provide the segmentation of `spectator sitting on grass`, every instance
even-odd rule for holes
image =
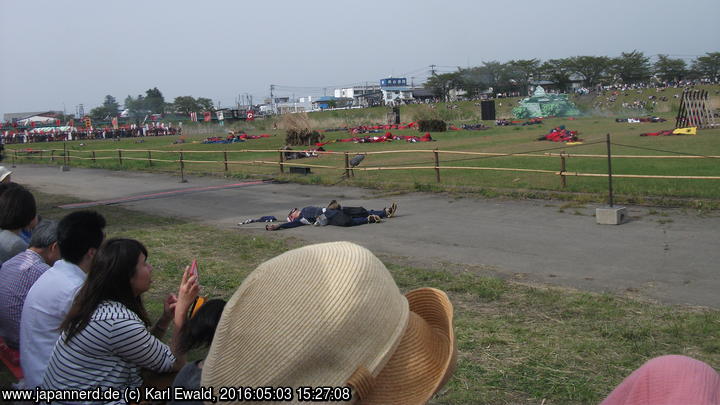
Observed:
[[[183,327],[188,311],[199,291],[196,275],[191,275],[190,266],[186,267],[181,280],[177,296],[171,294],[165,299],[163,314],[152,330],[148,330],[149,320],[142,299],[142,294],[150,290],[152,267],[147,261],[147,250],[140,242],[130,239],[110,239],[104,243],[95,256],[90,273],[77,295],[67,316],[60,327],[62,333],[55,346],[45,372],[42,387],[53,390],[91,390],[99,386],[123,391],[128,388],[137,389],[144,383],[139,370],[143,368],[158,372],[167,372],[180,369],[185,364],[185,353],[179,351],[178,331]],[[164,335],[171,320],[174,320],[172,343],[170,348],[160,340]]]
[[[15,183],[0,184],[0,264],[22,252],[28,247],[28,243],[19,236],[24,228],[33,228],[37,223],[36,203],[32,193],[22,186]]]
[[[183,353],[186,353],[193,349],[205,349],[210,347],[219,321],[226,302],[221,299],[214,299],[203,303],[202,305],[190,310],[189,318],[182,327],[179,333],[179,346],[178,350]],[[204,363],[204,359],[186,364],[177,375],[173,383],[173,387],[182,387],[186,389],[199,389],[201,386],[201,374]],[[171,404],[202,405],[202,401],[190,402],[185,401],[181,402],[170,401]]]
[[[0,332],[9,348],[19,350],[19,339],[20,321],[24,302],[28,292],[37,279],[61,257],[57,241],[57,221],[44,220],[36,227],[27,250],[23,251],[6,262],[0,268],[0,315]]]
[[[25,378],[24,384],[26,388],[32,389],[39,386],[56,342],[60,334],[59,329],[69,310],[76,293],[84,282],[91,267],[92,261],[104,238],[103,228],[106,224],[104,217],[95,211],[78,211],[67,215],[58,224],[57,241],[62,259],[58,261],[40,276],[30,289],[25,300],[22,312],[20,328],[20,359]]]
[[[445,292],[432,288],[421,288],[402,294],[384,264],[365,248],[348,242],[334,242],[307,246],[286,252],[258,266],[243,282],[225,306],[202,370],[201,386],[221,386],[288,387],[280,395],[300,401],[311,397],[299,387],[344,387],[334,392],[336,400],[359,404],[412,405],[424,404],[448,381],[454,370],[456,352],[453,328],[453,308]]]

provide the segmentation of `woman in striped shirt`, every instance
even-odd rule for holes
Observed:
[[[177,371],[185,364],[185,355],[177,350],[178,344],[177,333],[183,325],[189,308],[199,291],[196,275],[191,275],[189,267],[185,269],[177,297],[171,294],[165,301],[164,312],[152,331],[148,330],[149,320],[140,295],[150,288],[152,267],[147,261],[147,250],[140,242],[130,239],[109,239],[98,251],[94,259],[93,266],[84,285],[79,291],[67,316],[61,326],[62,333],[57,342],[44,377],[42,388],[88,390],[97,387],[118,389],[122,392],[126,387],[135,388],[142,386],[141,368],[159,372]],[[160,341],[171,320],[175,320],[171,348]]]

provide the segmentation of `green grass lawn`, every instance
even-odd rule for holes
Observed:
[[[651,358],[665,354],[685,354],[704,361],[717,368],[720,360],[720,311],[686,306],[668,306],[616,296],[582,292],[569,289],[523,284],[491,277],[484,269],[449,266],[428,269],[409,266],[402,258],[381,256],[403,292],[425,286],[440,288],[448,293],[455,309],[455,330],[459,352],[458,366],[450,382],[432,402],[439,404],[519,403],[536,404],[546,400],[552,403],[597,403],[635,369]],[[202,291],[204,296],[228,298],[251,271],[260,263],[289,249],[303,245],[302,241],[276,234],[265,235],[239,230],[226,230],[183,220],[146,215],[114,206],[97,207],[108,220],[107,235],[137,238],[149,247],[149,261],[154,265],[152,288],[144,299],[153,319],[160,314],[162,297],[176,290],[184,266],[196,257],[200,264]],[[54,207],[74,200],[65,197],[36,193],[40,213],[45,217],[59,218],[69,212]],[[7,386],[11,380],[4,370],[0,374],[0,386]],[[196,351],[191,357],[198,358],[205,354]]]
[[[272,177],[282,180],[321,184],[335,184],[343,178],[344,154],[369,153],[351,179],[343,180],[349,185],[410,191],[448,191],[471,192],[493,195],[501,194],[531,197],[550,194],[564,198],[602,201],[607,193],[607,179],[603,177],[582,177],[568,176],[564,188],[558,175],[561,165],[559,152],[567,152],[566,171],[573,173],[607,174],[605,134],[612,135],[613,174],[667,176],[720,176],[720,129],[701,130],[694,136],[640,137],[642,133],[674,128],[672,107],[666,112],[658,114],[669,120],[663,123],[616,123],[615,116],[642,116],[642,112],[632,111],[624,115],[609,109],[602,115],[580,117],[576,119],[558,118],[546,119],[541,125],[496,127],[493,122],[484,122],[491,128],[480,131],[452,131],[430,134],[437,142],[411,143],[400,141],[388,143],[331,143],[325,146],[328,151],[340,153],[323,155],[317,158],[288,161],[288,165],[321,165],[335,168],[313,168],[310,176],[281,174],[278,166],[279,154],[276,150],[284,145],[284,131],[264,129],[269,122],[231,126],[251,134],[270,133],[273,137],[232,144],[201,144],[204,138],[211,135],[224,137],[229,127],[204,127],[216,132],[188,135],[186,144],[173,144],[177,137],[148,137],[139,143],[133,138],[120,141],[103,140],[67,142],[71,165],[130,170],[149,170],[179,173],[179,159],[182,151],[185,173],[199,173],[240,177]],[[650,179],[616,178],[613,183],[619,202],[640,203],[646,200],[662,204],[665,198],[720,200],[720,180],[692,179]],[[333,111],[309,114],[311,122],[319,129],[350,125],[368,124],[384,120],[385,108]],[[19,162],[43,162],[61,164],[62,142],[23,145],[8,145],[8,160],[14,159],[12,150],[28,148],[47,150],[27,157],[21,152]],[[440,116],[457,125],[479,122],[474,102],[461,102],[456,110],[448,110],[442,102],[435,109]],[[579,132],[584,143],[576,146],[536,140],[554,128],[562,125]],[[378,167],[435,166],[433,149],[439,149],[440,166],[468,167],[468,169],[441,169],[439,184],[434,169],[382,170],[364,170]],[[530,153],[540,155],[533,157],[509,156],[471,156],[448,153],[453,152]],[[403,106],[402,115],[409,120],[427,112],[428,105]],[[616,103],[655,94],[655,89],[619,95]],[[535,173],[493,170],[474,170],[470,168],[506,168],[544,170],[553,173]],[[329,131],[324,133],[326,141],[353,137],[346,131]],[[671,159],[622,158],[618,155],[677,156]],[[515,99],[499,99],[500,111],[517,103]],[[394,135],[418,135],[416,130],[392,130]],[[419,151],[414,153],[371,154],[380,151],[414,151]],[[716,158],[686,159],[688,155],[712,156]],[[681,89],[668,89],[666,94],[671,97]],[[578,154],[601,155],[595,158],[574,156]],[[229,162],[226,172],[224,162],[226,155]],[[50,156],[49,148],[57,149]],[[189,127],[186,132],[198,132]]]

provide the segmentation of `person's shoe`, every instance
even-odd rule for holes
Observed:
[[[380,216],[376,215],[370,215],[366,218],[368,219],[368,223],[379,223],[383,222],[382,218]]]
[[[386,217],[389,218],[391,218],[395,216],[398,208],[397,202],[393,202],[391,206],[389,208],[385,208]]]
[[[332,200],[328,205],[326,208],[328,209],[335,210],[340,210],[341,208],[340,204],[335,200]]]

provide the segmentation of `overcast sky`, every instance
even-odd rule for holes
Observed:
[[[198,1],[0,0],[0,113],[62,109],[75,113],[76,105],[83,103],[86,111],[101,104],[106,94],[115,96],[121,104],[128,95],[144,94],[147,89],[158,86],[168,102],[181,95],[210,98],[226,107],[234,104],[239,94],[251,93],[257,102],[269,95],[270,84],[279,85],[277,95],[298,96],[323,93],[339,85],[373,82],[390,75],[412,77],[418,82],[427,77],[430,64],[436,64],[439,72],[450,72],[458,66],[476,66],[485,61],[536,58],[544,60],[579,55],[614,56],[637,49],[650,57],[660,53],[691,60],[708,52],[720,51],[720,0],[545,0],[521,0],[499,1],[478,0],[292,1]]]

